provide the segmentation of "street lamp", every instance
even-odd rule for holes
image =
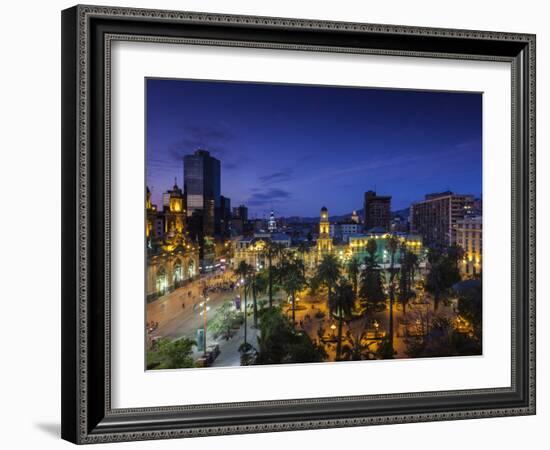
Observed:
[[[207,337],[206,335],[207,331],[207,313],[210,309],[210,307],[206,304],[210,301],[209,297],[205,297],[205,300],[199,303],[199,307],[201,308],[199,315],[202,316],[203,320],[203,350],[206,355]]]

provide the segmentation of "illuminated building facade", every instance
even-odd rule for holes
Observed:
[[[374,228],[381,228],[386,231],[390,230],[391,210],[391,196],[380,196],[374,191],[367,191],[364,195],[364,228],[367,232]]]
[[[270,233],[274,233],[277,229],[277,223],[274,215],[274,211],[272,210],[271,209],[270,216],[268,222],[268,229]]]
[[[184,232],[186,221],[186,215],[183,191],[178,186],[176,180],[173,189],[167,192],[168,196],[168,205],[164,207],[163,213],[164,217],[164,234],[168,234],[173,229],[180,233]]]
[[[387,241],[390,236],[394,236],[398,238],[400,244],[398,247],[394,257],[395,267],[399,267],[402,254],[404,250],[411,252],[417,255],[422,267],[424,264],[425,248],[423,247],[422,238],[420,235],[401,233],[368,233],[358,235],[350,236],[349,241],[349,251],[350,257],[356,257],[361,263],[367,255],[368,257],[367,246],[369,240],[374,239],[377,245],[376,258],[377,263],[384,267],[390,263],[390,255],[387,249]]]
[[[333,241],[330,232],[330,224],[329,220],[328,209],[323,206],[320,211],[319,234],[317,240],[317,252],[322,255],[323,254],[327,254],[332,252]]]
[[[449,191],[441,193],[426,195],[424,201],[413,203],[410,210],[410,217],[411,231],[419,233],[422,237],[425,245],[429,246],[446,247],[451,245],[456,242],[456,231],[457,221],[471,215],[473,211],[474,201],[474,197],[470,195],[455,194]]]
[[[146,187],[146,239],[148,244],[152,236],[158,236],[162,231],[162,229],[159,230],[156,219],[157,217],[157,212],[156,205],[153,205],[152,200],[151,192],[149,188],[150,187]]]
[[[197,277],[199,273],[199,264],[198,249],[194,248],[191,249],[184,246],[177,246],[169,250],[162,248],[156,253],[148,254],[147,261],[147,301],[150,302],[184,285]]]
[[[461,266],[462,273],[466,275],[473,276],[481,273],[482,269],[482,216],[472,216],[459,219],[456,224],[456,243],[462,247],[464,251],[464,255]]]
[[[146,194],[146,233],[147,251],[146,289],[147,301],[152,301],[170,292],[197,277],[199,273],[199,251],[197,246],[189,239],[186,228],[186,218],[185,203],[183,193],[176,183],[172,189],[162,198],[168,200],[162,211],[158,211],[156,205],[152,204],[150,191],[147,187]]]
[[[319,231],[316,244],[305,249],[297,242],[293,244],[290,235],[280,233],[258,232],[251,237],[240,237],[233,240],[233,258],[230,265],[235,269],[242,260],[259,270],[266,268],[267,261],[266,244],[271,241],[279,244],[283,247],[288,249],[303,260],[305,268],[309,271],[314,271],[325,255],[332,254],[343,264],[347,263],[351,258],[355,258],[362,264],[367,254],[367,242],[372,239],[377,243],[376,260],[381,267],[387,267],[390,262],[390,256],[387,250],[387,239],[391,236],[397,237],[399,244],[394,260],[395,268],[400,268],[400,263],[404,250],[417,254],[420,268],[425,268],[426,250],[423,245],[421,236],[416,234],[400,233],[389,233],[380,228],[376,228],[373,232],[361,234],[357,233],[349,235],[346,242],[334,243],[330,233],[329,213],[327,208],[323,207],[320,212]],[[354,222],[353,226],[360,226]]]
[[[285,248],[291,248],[291,238],[285,234],[255,233],[253,237],[241,237],[233,241],[233,252],[232,267],[237,268],[241,261],[243,261],[259,270],[267,267],[267,261],[266,246],[268,242],[273,242],[280,245]],[[273,260],[274,265],[277,261],[276,257]]]
[[[345,243],[349,242],[350,236],[360,233],[361,229],[361,224],[351,221],[348,222],[339,222],[335,224],[335,236],[342,240]]]

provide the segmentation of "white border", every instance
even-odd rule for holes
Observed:
[[[504,63],[325,53],[122,42],[112,42],[112,224],[112,408],[121,408],[338,396],[498,387],[510,386],[511,375],[511,179],[511,94],[510,64]],[[468,91],[483,92],[484,228],[484,344],[482,357],[419,359],[350,363],[335,363],[176,371],[143,371],[144,278],[143,257],[144,125],[144,77],[152,77],[211,79]]]

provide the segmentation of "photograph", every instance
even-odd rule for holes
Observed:
[[[146,447],[181,438],[200,444],[202,438],[268,448],[341,445],[342,440],[387,445],[390,424],[394,446],[425,447],[426,439],[462,449],[465,435],[473,442],[523,448],[527,434],[534,443],[547,419],[538,412],[537,372],[545,362],[537,359],[537,305],[537,221],[546,222],[537,207],[537,124],[539,49],[549,32],[539,8],[500,7],[497,19],[492,5],[443,11],[431,0],[424,7],[400,0],[399,8],[379,4],[347,10],[341,2],[312,15],[309,7],[267,7],[251,1],[249,10],[217,1],[206,8],[184,4],[134,5],[64,5],[57,21],[40,19],[41,38],[20,53],[62,62],[58,71],[45,71],[48,99],[37,107],[57,105],[61,114],[41,114],[36,135],[50,135],[61,147],[61,159],[38,147],[34,160],[24,148],[4,153],[22,158],[21,164],[7,164],[7,174],[22,181],[16,169],[36,160],[36,176],[24,179],[33,200],[41,177],[57,186],[61,199],[57,219],[43,221],[48,244],[35,285],[60,289],[60,309],[40,300],[31,303],[38,311],[26,334],[14,329],[5,336],[28,336],[44,348],[32,358],[17,345],[6,360],[28,378],[25,389],[49,407],[35,409],[36,443],[58,423],[61,439],[76,444],[131,442]],[[15,292],[5,298],[19,299],[21,288],[29,284],[28,256],[19,239],[6,239],[16,274],[6,285]],[[30,108],[15,105],[27,100],[15,83],[6,83],[16,102],[8,110],[25,118],[7,148],[24,146]],[[12,442],[29,434],[29,415],[20,415]],[[36,221],[18,221],[17,236],[34,236]],[[42,357],[56,366],[36,383],[36,367],[48,368]],[[15,389],[12,409],[21,409],[21,396]],[[47,213],[54,211],[51,201],[37,203]],[[47,48],[57,48],[60,58],[50,58]],[[61,346],[59,358],[52,357],[52,346]]]
[[[145,365],[147,370],[336,362],[482,355],[482,315],[482,142],[483,93],[183,79],[145,78],[145,272]]]

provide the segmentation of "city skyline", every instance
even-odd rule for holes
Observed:
[[[482,355],[482,295],[483,239],[481,190],[482,186],[482,96],[478,93],[461,93],[155,79],[147,81],[147,182],[145,238],[147,253],[145,297],[147,304],[145,354],[147,370],[377,360]],[[409,214],[390,214],[410,206]]]
[[[328,206],[331,215],[343,215],[361,209],[364,192],[371,189],[392,197],[392,211],[405,208],[428,193],[449,190],[481,196],[482,174],[482,96],[478,93],[458,93],[379,89],[147,79],[147,184],[152,189],[153,202],[162,205],[162,193],[171,188],[175,177],[183,189],[183,156],[192,154],[197,148],[204,148],[221,162],[221,193],[230,198],[233,206],[244,204],[249,208],[251,217],[266,218],[271,208],[280,216],[316,217],[321,206]]]

